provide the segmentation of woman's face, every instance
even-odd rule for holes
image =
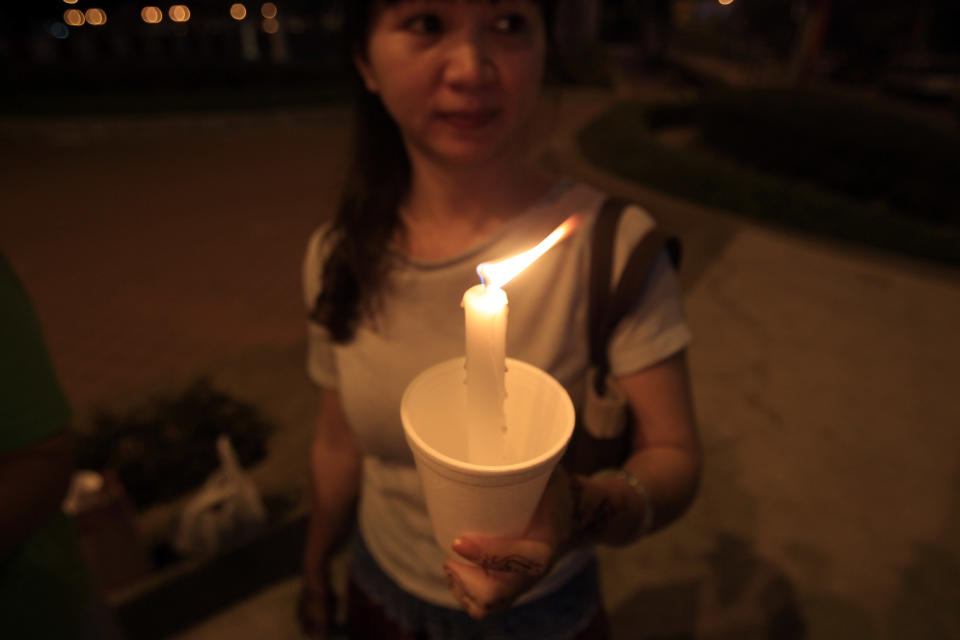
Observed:
[[[357,65],[368,89],[378,94],[400,130],[409,153],[460,165],[479,163],[502,157],[513,149],[532,116],[539,93],[545,57],[545,31],[540,10],[534,2],[521,0],[403,0],[375,9],[365,55],[357,55]]]

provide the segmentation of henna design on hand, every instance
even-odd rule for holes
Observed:
[[[591,506],[584,503],[584,490],[582,480],[571,474],[570,479],[570,489],[572,505],[572,529],[574,537],[583,539],[588,542],[592,541],[601,534],[608,524],[618,513],[623,508],[614,505],[608,497],[603,496],[596,505]]]
[[[616,514],[617,510],[605,496],[601,500],[587,517],[583,520],[580,534],[590,539],[598,535],[602,532],[609,522]]]
[[[488,555],[484,554],[480,559],[478,563],[489,576],[489,571],[495,571],[520,574],[532,576],[537,576],[542,574],[545,567],[543,563],[528,558],[524,556],[515,554],[506,556],[502,556]]]

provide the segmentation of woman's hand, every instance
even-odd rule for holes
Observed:
[[[305,637],[316,640],[333,637],[337,629],[335,618],[336,608],[336,599],[331,588],[328,584],[318,587],[316,583],[305,580],[298,600],[297,611],[298,622]]]
[[[339,395],[334,390],[323,390],[316,432],[310,449],[311,489],[311,506],[304,557],[303,587],[298,604],[297,614],[303,632],[309,638],[330,638],[336,636],[336,598],[330,579],[330,559],[350,527],[360,480],[362,464],[362,454],[343,413]]]
[[[540,580],[566,551],[578,546],[594,544],[624,545],[675,520],[688,508],[696,493],[700,468],[700,451],[695,425],[685,354],[681,352],[643,370],[618,379],[634,414],[633,452],[622,467],[640,484],[615,476],[571,476],[559,465],[550,480],[528,530],[518,539],[463,537],[454,542],[453,550],[474,565],[448,557],[444,563],[448,584],[457,599],[472,617],[479,618],[507,608]]]
[[[304,558],[304,572],[303,583],[297,606],[297,616],[302,631],[307,638],[316,639],[330,638],[336,629],[336,618],[337,604],[335,594],[330,581],[329,563],[326,555],[320,546],[315,543],[316,536],[308,536]],[[314,525],[314,519],[310,518],[310,530]]]
[[[533,587],[549,570],[560,556],[570,548],[574,510],[571,483],[575,481],[559,464],[550,479],[529,527],[522,538],[512,539],[472,536],[459,538],[453,542],[453,551],[475,564],[464,563],[448,556],[444,564],[448,585],[456,598],[471,617],[478,619],[510,607],[518,597]]]

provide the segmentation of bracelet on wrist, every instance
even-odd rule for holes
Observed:
[[[622,468],[611,468],[609,469],[603,469],[594,473],[592,477],[596,478],[603,477],[613,477],[623,480],[641,497],[643,512],[640,525],[636,536],[642,536],[647,534],[652,530],[654,522],[654,507],[650,496],[648,492],[640,479]]]

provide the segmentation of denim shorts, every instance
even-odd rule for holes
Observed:
[[[359,591],[362,598],[371,602],[396,630],[398,637],[440,640],[572,640],[588,629],[607,628],[603,609],[595,559],[558,589],[542,597],[480,620],[471,619],[464,611],[427,603],[399,587],[379,566],[370,554],[361,537],[357,536],[352,554],[351,573],[351,588]],[[355,632],[352,638],[371,634]],[[364,621],[355,621],[361,628]],[[591,637],[605,637],[604,633]]]

